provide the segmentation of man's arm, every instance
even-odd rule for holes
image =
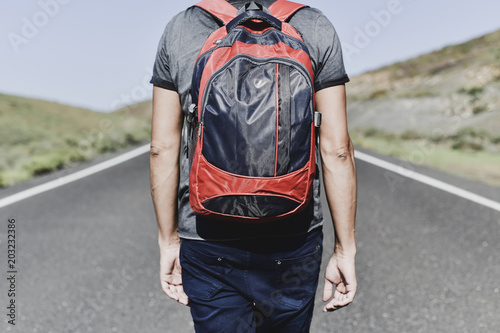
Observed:
[[[183,119],[182,110],[177,92],[157,87],[154,87],[153,94],[152,134],[150,156],[150,176],[151,190],[158,226],[158,238],[160,250],[160,276],[162,289],[169,297],[183,304],[188,305],[188,299],[182,288],[181,269],[179,258],[180,240],[177,233],[178,221],[178,207],[177,201],[179,177],[179,157]]]
[[[355,220],[357,195],[356,188],[356,175],[353,146],[348,133],[347,124],[345,89],[344,84],[319,90],[316,95],[316,106],[318,111],[322,113],[322,123],[320,129],[320,148],[325,189],[332,219],[334,223],[335,235],[335,245],[334,252],[327,266],[325,277],[325,284],[323,294],[323,301],[330,301],[324,308],[324,312],[336,310],[351,303],[356,293],[357,285],[355,270],[355,256],[356,252],[355,235]],[[333,292],[333,285],[337,286]]]

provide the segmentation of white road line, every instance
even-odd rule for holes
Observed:
[[[150,151],[150,144],[145,145],[123,154],[77,172],[34,187],[20,192],[2,199],[0,199],[0,208],[4,207],[28,198],[75,181],[112,167]]]
[[[390,171],[400,175],[439,189],[463,198],[484,206],[500,212],[500,203],[489,199],[468,191],[449,184],[416,172],[399,165],[394,164],[361,152],[357,151],[355,153],[355,157],[366,162]]]
[[[74,173],[54,180],[17,193],[0,200],[0,208],[4,207],[28,198],[75,181],[112,167],[148,152],[151,144],[147,144],[131,151],[98,164]],[[417,181],[442,190],[500,212],[500,203],[494,201],[476,194],[430,177],[424,175],[398,165],[385,161],[362,152],[356,151],[355,157],[366,162],[390,171],[400,175]]]

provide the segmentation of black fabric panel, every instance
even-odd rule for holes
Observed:
[[[311,133],[311,125],[313,121],[312,98],[310,84],[298,70],[292,69],[290,73],[290,78],[291,100],[291,132],[290,139],[293,144],[290,147],[290,164],[289,173],[298,170],[305,166],[310,157]]]
[[[200,236],[206,239],[213,239],[217,240],[226,239],[241,239],[243,234],[247,238],[254,238],[261,239],[267,237],[272,237],[276,235],[290,235],[302,233],[306,233],[309,229],[311,220],[314,216],[314,203],[312,199],[305,210],[292,215],[286,218],[264,223],[236,223],[233,221],[227,221],[219,219],[213,219],[200,215],[196,215],[196,230]]]
[[[258,177],[270,177],[274,176],[276,137],[276,84],[275,80],[276,64],[270,63],[263,65],[259,65],[246,58],[239,58],[217,76],[211,85],[203,117],[204,127],[203,154],[210,163],[221,169],[235,174]]]
[[[285,65],[280,64],[279,67],[278,89],[279,93],[279,128],[278,149],[277,170],[276,175],[279,176],[289,173],[290,159],[290,143],[291,139],[290,135],[291,121],[291,115],[290,102],[291,98],[290,85],[290,67]]]
[[[346,75],[336,80],[321,83],[317,82],[315,84],[315,91],[317,92],[321,90],[326,88],[344,84],[349,82],[351,80],[350,79],[347,74]]]
[[[152,84],[155,86],[163,88],[168,90],[177,91],[177,88],[174,83],[164,80],[158,77],[153,77],[150,82]]]
[[[206,200],[203,204],[204,207],[214,212],[236,216],[261,218],[266,217],[270,217],[280,215],[293,210],[298,207],[300,203],[281,197],[259,196],[225,196]]]

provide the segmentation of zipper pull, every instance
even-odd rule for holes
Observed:
[[[320,112],[316,111],[314,113],[314,124],[316,128],[319,128],[321,126],[322,118],[322,114]]]
[[[196,104],[191,104],[188,109],[188,115],[186,119],[188,123],[193,123],[197,116],[197,108]]]
[[[201,121],[198,126],[198,132],[197,139],[200,139],[201,137],[201,131],[203,124]]]

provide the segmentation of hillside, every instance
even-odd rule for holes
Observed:
[[[148,119],[151,119],[152,109],[152,100],[148,100],[139,103],[126,106],[115,111],[114,112],[114,113],[122,115],[130,115],[134,117],[144,117]]]
[[[62,168],[75,162],[89,160],[96,155],[117,150],[126,146],[148,140],[150,136],[150,115],[145,112],[139,113],[128,112],[101,113],[51,102],[15,96],[0,94],[0,148],[2,152],[0,156],[0,187],[2,187]]]
[[[459,45],[448,46],[440,50],[354,77],[348,85],[348,113],[349,125],[354,141],[359,145],[421,164],[433,166],[492,184],[500,185],[500,30]]]

